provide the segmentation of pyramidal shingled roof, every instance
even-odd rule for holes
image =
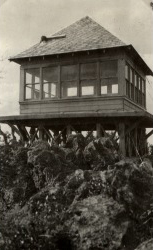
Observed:
[[[86,51],[90,50],[108,48],[121,46],[125,46],[125,44],[120,40],[105,29],[99,24],[87,16],[56,33],[49,38],[48,38],[44,41],[37,44],[25,51],[9,59],[15,59],[20,58],[40,56],[51,55],[65,53],[82,51]]]

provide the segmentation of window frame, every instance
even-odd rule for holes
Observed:
[[[48,65],[50,66],[42,67],[42,91],[41,95],[43,100],[48,100],[57,99],[58,97],[58,87],[59,77],[58,66],[56,65]],[[43,77],[43,70],[47,68],[54,68],[57,67],[57,80],[52,82],[53,81],[50,81],[44,82]],[[52,87],[51,86],[51,84],[56,84],[56,95],[53,97],[51,97],[51,93],[50,93],[48,98],[45,98],[43,94],[44,94],[44,85],[47,84],[48,84],[48,88]]]
[[[100,64],[102,63],[114,61],[117,63],[117,67],[116,74],[115,76],[102,76],[100,72],[99,71],[100,85],[100,96],[115,96],[119,95],[119,88],[118,75],[118,71],[119,67],[118,63],[118,59],[112,59],[108,60],[100,60]],[[102,85],[102,80],[111,80],[114,79],[117,81],[117,84],[110,84]],[[112,93],[112,85],[118,85],[118,93]],[[102,94],[102,90],[101,87],[103,86],[107,86],[107,92],[106,94]],[[101,71],[101,70],[102,69],[98,70]],[[100,66],[99,64],[99,68]]]
[[[145,81],[144,77],[142,77],[140,73],[138,73],[126,60],[125,67],[125,73],[126,91],[126,96],[133,101],[139,105],[145,108],[146,106],[145,102],[146,96],[145,85]],[[128,67],[128,80],[127,77],[127,73],[126,75],[127,70],[126,67]],[[144,85],[144,92],[143,94],[143,89],[142,82]],[[131,76],[131,71],[132,73],[132,78]],[[132,90],[133,88],[133,92],[132,94]],[[132,79],[132,82],[131,80]]]
[[[41,96],[41,76],[40,67],[35,67],[37,66],[30,68],[25,68],[24,71],[24,100],[27,101],[36,101],[40,100]],[[26,73],[30,74],[27,72],[31,70],[39,70],[39,82],[33,83],[33,79],[32,82],[30,83],[28,82],[27,84],[26,79]],[[36,84],[37,86],[38,84],[40,88],[39,89],[39,96],[38,98],[34,98],[34,94]],[[26,92],[27,94],[26,90],[27,86],[31,86],[31,98],[26,98]],[[33,75],[31,75],[32,77],[33,78]]]

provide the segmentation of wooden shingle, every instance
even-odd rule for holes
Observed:
[[[82,51],[86,51],[98,49],[117,47],[121,46],[125,46],[125,44],[120,40],[109,32],[96,22],[91,19],[91,18],[87,16],[78,21],[71,25],[54,34],[53,35],[52,37],[45,39],[32,47],[21,53],[9,59],[12,59],[10,60],[29,57],[43,56],[48,55],[53,55],[57,54],[75,52]]]

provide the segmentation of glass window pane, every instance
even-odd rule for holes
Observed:
[[[25,92],[25,99],[32,99],[32,85],[26,85]]]
[[[100,76],[103,77],[116,77],[117,75],[118,67],[117,62],[118,64],[117,60],[112,60],[114,61],[105,61],[100,63]]]
[[[126,94],[129,98],[130,96],[130,85],[129,81],[126,80]]]
[[[113,84],[112,87],[112,94],[117,94],[118,92],[118,84]]]
[[[83,79],[96,79],[97,77],[97,63],[89,63],[85,64],[81,64],[80,71],[80,78]]]
[[[47,68],[43,68],[43,83],[48,82],[57,82],[58,80],[58,67],[45,67]]]
[[[77,96],[77,82],[75,81],[71,81],[73,82],[62,82],[62,90],[61,88],[62,92],[62,97],[64,98],[68,97],[72,97]]]
[[[125,68],[125,77],[128,81],[128,65],[126,65]]]
[[[25,70],[25,83],[27,84],[31,84],[40,83],[40,69],[39,68],[37,69],[29,69]]]
[[[145,82],[146,81],[142,80],[142,92],[145,93]]]
[[[40,84],[35,84],[33,87],[33,98],[35,99],[39,99],[40,95]]]
[[[135,85],[131,84],[131,97],[133,101],[134,99],[134,86]]]
[[[56,97],[56,83],[44,83],[43,86],[43,98],[52,98]]]
[[[141,87],[140,81],[141,83],[141,80],[139,76],[138,77],[138,87],[139,91]]]
[[[43,98],[49,98],[49,84],[47,83],[45,84],[43,84]]]
[[[130,67],[130,82],[133,83],[133,71]]]
[[[77,96],[77,87],[71,87],[73,88],[69,87],[67,91],[68,97],[73,96]]]
[[[82,90],[81,88],[82,92],[81,90],[82,94],[81,92],[82,96],[87,95],[94,95],[94,86],[82,86]]]
[[[104,78],[102,79],[101,80],[101,85],[109,85],[118,84],[118,82],[117,78]]]
[[[105,86],[101,86],[101,94],[107,94],[108,93],[108,89],[107,85]]]
[[[135,72],[135,87],[137,87],[137,74]]]
[[[32,84],[32,75],[26,72],[25,74],[26,78],[26,83]]]
[[[95,80],[91,80],[87,81],[89,80],[83,80],[85,81],[81,81],[81,94],[82,96],[89,95],[94,95],[95,93],[95,89],[96,89],[95,85],[96,87],[97,81]]]
[[[61,79],[62,81],[73,80],[77,80],[78,70],[78,69],[77,65],[65,65],[67,66],[62,66],[61,69]]]

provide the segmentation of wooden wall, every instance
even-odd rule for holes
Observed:
[[[117,96],[115,97],[98,97],[82,98],[55,100],[50,101],[24,102],[20,105],[20,114],[38,114],[46,113],[48,114],[57,113],[76,112],[76,113],[83,112],[81,113],[92,112],[97,112],[101,113],[112,112],[135,111],[142,111],[143,109],[131,101],[126,98],[126,97]]]
[[[72,53],[68,55],[55,55],[51,57],[43,57],[35,59],[32,58],[28,60],[23,61],[20,71],[20,99],[19,97],[20,105],[20,114],[36,114],[41,113],[80,112],[105,112],[128,111],[135,111],[144,110],[142,108],[126,98],[126,92],[125,69],[125,65],[127,57],[122,49],[116,49],[108,50],[94,51],[88,52]],[[102,96],[96,95],[98,96],[84,97],[76,97],[64,99],[44,100],[41,95],[39,100],[24,100],[24,70],[27,69],[39,67],[41,68],[50,66],[59,65],[76,64],[88,62],[97,62],[101,60],[118,60],[118,94],[112,95]]]

